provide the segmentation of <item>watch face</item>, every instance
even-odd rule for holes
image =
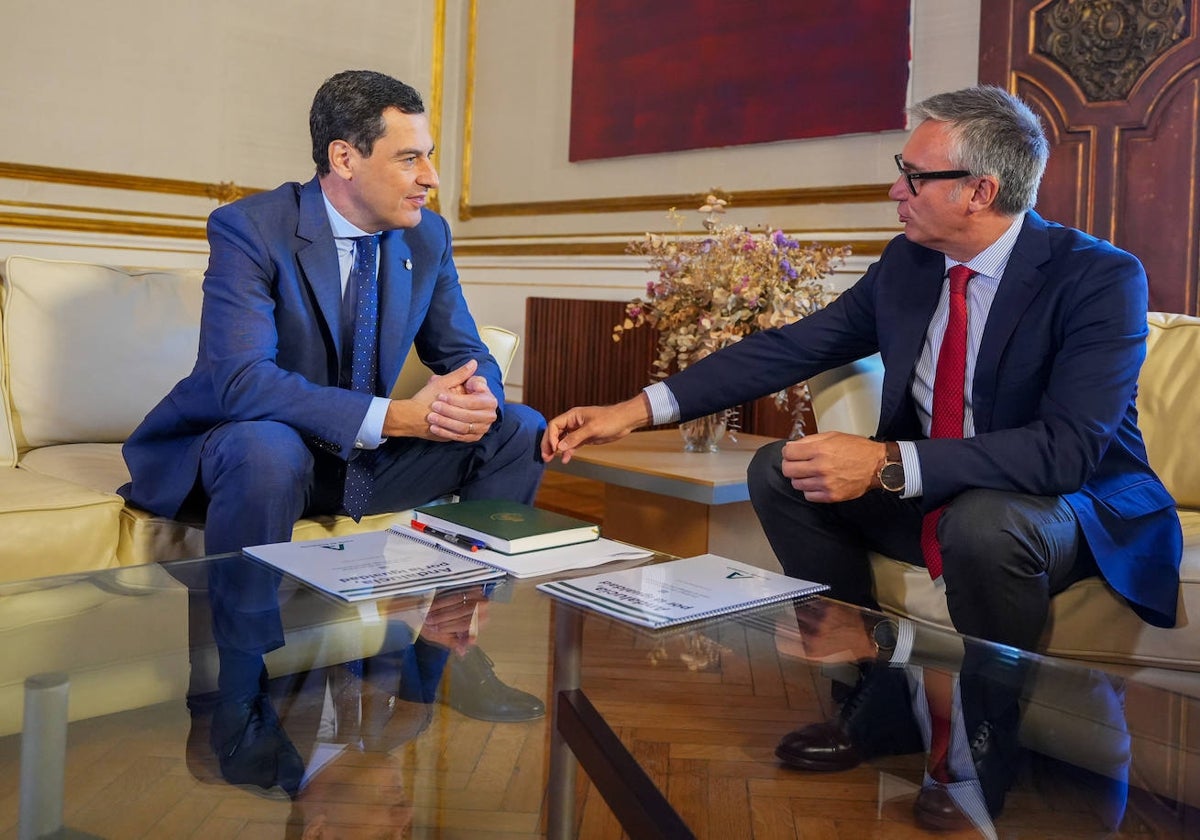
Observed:
[[[899,492],[903,491],[905,484],[905,478],[902,464],[896,463],[887,463],[880,471],[879,476],[881,484],[884,489],[893,492]]]
[[[875,643],[880,650],[890,651],[895,649],[898,638],[898,631],[896,625],[890,620],[885,619],[877,623],[872,631],[872,637]]]

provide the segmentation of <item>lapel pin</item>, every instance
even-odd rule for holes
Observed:
[[[404,259],[404,265],[405,269],[411,271],[412,267],[412,263],[411,259]]]

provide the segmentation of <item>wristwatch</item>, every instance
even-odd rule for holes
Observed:
[[[891,441],[885,443],[886,451],[884,464],[879,468],[878,477],[881,486],[884,490],[898,494],[903,493],[905,486],[905,476],[898,443]]]
[[[872,629],[870,635],[876,650],[877,660],[890,660],[896,648],[898,641],[898,627],[896,622],[888,617],[876,623]]]

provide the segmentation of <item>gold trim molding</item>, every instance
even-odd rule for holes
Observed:
[[[428,112],[430,116],[431,132],[435,150],[441,148],[441,130],[443,117],[445,58],[446,0],[436,0],[434,7],[431,59],[431,76]],[[430,208],[435,212],[440,212],[440,200],[436,190],[431,193],[429,201]]]
[[[477,0],[469,0],[468,6],[467,29],[466,64],[464,74],[464,106],[462,120],[461,157],[459,177],[460,183],[458,214],[460,220],[471,220],[473,212],[470,202],[473,140],[473,121],[475,90],[477,23]]]
[[[211,199],[221,203],[227,203],[263,190],[259,188],[239,186],[231,182],[213,183],[167,178],[131,175],[58,167],[0,162],[0,178],[111,189],[169,194]]]
[[[471,205],[471,186],[477,43],[478,33],[478,0],[469,0],[467,7],[467,25],[464,85],[464,99],[458,216],[463,222],[474,218],[607,213],[661,210],[667,207],[695,206],[703,202],[704,194],[649,195],[580,199],[516,202]],[[887,193],[891,186],[891,182],[883,184],[871,184],[810,188],[790,188],[770,190],[735,190],[737,207],[765,207],[865,203],[887,200]]]
[[[114,235],[141,236],[204,240],[206,233],[204,225],[186,226],[130,221],[100,219],[72,216],[58,216],[0,212],[0,227],[29,228]]]
[[[455,256],[481,257],[578,256],[622,256],[627,254],[627,244],[622,242],[558,242],[469,244],[456,239],[454,247]],[[836,245],[851,245],[853,257],[879,257],[889,239],[837,239]]]
[[[684,207],[702,204],[707,193],[669,194],[566,200],[519,202],[468,207],[466,216],[460,204],[460,217],[464,219],[490,217],[628,212],[661,210],[668,207]],[[737,207],[766,207],[879,202],[886,200],[891,183],[809,188],[790,188],[771,190],[739,190],[734,193]]]

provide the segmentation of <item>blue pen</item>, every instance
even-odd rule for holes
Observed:
[[[450,543],[468,549],[473,552],[487,547],[484,542],[464,536],[441,531],[414,519],[410,524],[414,529]]]

